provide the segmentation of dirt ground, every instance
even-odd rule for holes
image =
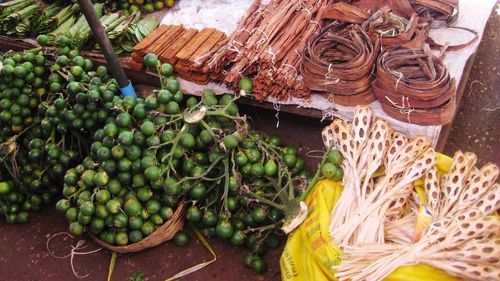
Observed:
[[[489,162],[493,162],[500,166],[500,96],[498,92],[500,89],[500,40],[499,36],[500,24],[500,17],[495,10],[489,20],[470,75],[465,90],[452,130],[445,148],[445,153],[450,154],[457,150],[476,152],[480,165]]]
[[[498,126],[500,119],[500,97],[497,93],[499,89],[499,46],[498,31],[500,27],[500,17],[494,12],[486,28],[486,34],[481,45],[451,134],[445,152],[449,154],[458,149],[476,152],[481,162],[490,161],[500,164],[500,131]],[[32,215],[30,225],[10,225],[0,221],[0,280],[34,281],[39,280],[78,280],[72,273],[70,258],[57,258],[50,255],[47,249],[47,240],[51,235],[67,231],[68,225],[64,217],[52,208],[43,213]],[[192,243],[187,247],[180,248],[170,243],[166,243],[142,253],[119,255],[112,280],[126,280],[134,271],[143,271],[148,280],[164,280],[184,269],[212,258],[209,253],[191,232]],[[244,107],[243,111],[251,115],[256,128],[279,135],[288,143],[299,147],[302,155],[322,148],[320,132],[325,124],[318,120],[298,117],[282,113],[271,112],[260,109]],[[199,281],[220,280],[280,280],[279,263],[280,250],[269,252],[265,256],[269,269],[265,275],[257,275],[242,265],[241,260],[246,251],[214,240],[209,240],[218,255],[217,261],[209,266],[179,280]],[[80,275],[89,275],[85,280],[106,280],[111,253],[103,249],[93,254],[75,256],[73,260],[74,269]],[[67,255],[80,238],[71,239],[63,234],[50,241],[49,248],[57,251],[53,254],[60,256]],[[100,247],[88,237],[84,237],[87,247],[81,251],[91,251]],[[317,158],[308,158],[308,167],[314,169],[318,162]]]

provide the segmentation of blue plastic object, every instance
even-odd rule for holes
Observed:
[[[134,88],[129,79],[129,84],[125,87],[124,88],[120,88],[121,93],[123,97],[130,96],[137,98],[137,96]]]

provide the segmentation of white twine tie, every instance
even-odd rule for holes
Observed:
[[[103,248],[99,248],[91,251],[85,252],[79,252],[77,251],[83,249],[87,248],[87,245],[85,245],[86,241],[84,240],[79,240],[76,245],[76,246],[71,245],[71,252],[68,254],[64,256],[59,256],[55,255],[53,251],[51,251],[49,245],[51,240],[55,237],[60,235],[64,235],[68,236],[73,239],[75,237],[70,234],[66,232],[59,232],[49,237],[46,243],[46,248],[49,254],[53,257],[60,259],[64,259],[70,257],[70,261],[71,267],[73,273],[76,278],[81,279],[85,278],[89,276],[89,274],[83,275],[79,275],[76,271],[74,267],[74,263],[73,262],[75,255],[85,255],[94,253],[99,251]]]

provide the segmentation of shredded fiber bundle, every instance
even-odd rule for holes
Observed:
[[[425,185],[427,206],[424,206],[432,217],[433,223],[424,229],[422,238],[414,242],[350,245],[344,248],[345,258],[342,264],[337,267],[339,280],[381,280],[397,268],[401,266],[422,262],[443,270],[453,275],[471,280],[498,280],[500,276],[500,219],[493,214],[500,208],[500,185],[496,183],[499,173],[498,167],[492,164],[488,164],[479,169],[474,166],[476,157],[473,153],[463,153],[459,151],[455,154],[450,172],[439,179],[435,170],[428,173],[425,177]],[[410,233],[417,230],[414,226],[406,227],[400,224],[399,229]],[[410,213],[405,217],[415,219],[414,213]]]
[[[247,75],[257,75],[253,80],[254,88],[252,92],[256,99],[263,100],[270,96],[282,100],[295,96],[307,97],[310,92],[303,86],[302,79],[298,72],[303,50],[307,43],[307,39],[317,30],[325,7],[332,1],[302,0],[285,1],[281,0],[274,0],[266,4],[256,1],[249,9],[234,33],[218,49],[213,50],[213,54],[203,70],[211,73],[211,79],[225,83],[231,87],[235,87],[241,77]]]
[[[367,243],[384,243],[384,236],[383,223],[387,215],[392,213],[392,209],[401,197],[405,202],[411,194],[412,183],[425,174],[435,163],[435,154],[428,139],[421,137],[410,139],[399,133],[393,131],[388,125],[385,120],[374,118],[372,110],[367,107],[358,107],[352,124],[337,119],[323,131],[323,138],[327,147],[332,147],[341,151],[344,157],[344,190],[338,202],[332,212],[330,227],[330,234],[335,244],[342,247],[350,244]],[[385,176],[373,180],[372,175],[382,166],[386,167]]]
[[[369,107],[358,107],[352,124],[338,119],[322,132],[325,146],[339,150],[344,158],[343,192],[332,212],[330,224],[330,233],[332,241],[343,250],[342,262],[334,267],[338,280],[382,280],[401,266],[423,263],[451,274],[469,280],[500,280],[500,219],[496,214],[500,208],[500,186],[497,182],[500,171],[496,165],[488,164],[480,168],[475,166],[477,159],[476,154],[458,151],[454,156],[448,171],[441,174],[437,168],[436,155],[425,138],[409,138],[392,130],[384,120],[375,118]],[[383,166],[385,175],[374,175]],[[420,193],[414,186],[417,181],[422,188]]]

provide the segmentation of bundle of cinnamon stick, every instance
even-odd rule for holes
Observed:
[[[263,100],[270,96],[283,100],[293,96],[303,97],[308,96],[310,92],[304,86],[298,71],[303,50],[309,37],[318,30],[320,20],[325,7],[332,1],[304,0],[272,0],[267,5],[256,0],[240,23],[237,29],[213,55],[205,67],[206,71],[211,73],[211,78],[218,81],[223,82],[230,86],[236,86],[240,78],[246,75],[255,75],[253,93],[256,99]]]

